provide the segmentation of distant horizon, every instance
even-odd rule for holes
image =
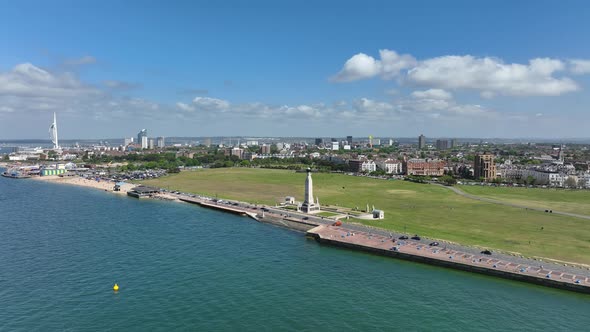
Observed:
[[[454,139],[463,141],[498,140],[508,141],[511,140],[528,141],[534,143],[540,140],[545,142],[550,141],[566,141],[571,140],[573,144],[579,141],[588,141],[590,144],[590,137],[571,137],[567,138],[535,137],[464,137],[430,136],[424,135],[427,141],[435,140],[439,139],[444,140],[452,140]],[[164,137],[166,139],[184,140],[193,139],[242,139],[240,138],[257,140],[264,139],[300,139],[313,140],[318,138],[327,139],[333,138],[345,140],[347,135],[343,136],[260,136],[242,135],[230,136],[226,135],[204,136],[148,136],[150,138]],[[127,137],[77,138],[59,138],[60,142],[67,141],[99,141],[122,140],[126,138],[136,137],[134,136],[125,136]],[[14,142],[27,142],[27,141],[52,143],[50,139],[36,138],[0,138],[0,144]],[[412,140],[418,141],[418,135],[414,136],[373,136],[374,139],[400,139],[405,141]],[[352,135],[354,141],[361,141],[369,140],[369,135],[363,136],[356,136]]]

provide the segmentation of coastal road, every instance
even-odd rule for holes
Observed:
[[[545,209],[541,208],[537,208],[524,205],[516,204],[488,198],[478,196],[467,193],[453,186],[447,186],[435,183],[431,183],[431,184],[443,187],[451,190],[457,194],[470,199],[496,204],[513,207],[543,212],[546,212],[546,210],[551,210],[553,214],[555,214],[573,217],[579,218],[586,219],[590,220],[590,215],[585,215],[579,214],[560,211],[553,210],[550,208]]]

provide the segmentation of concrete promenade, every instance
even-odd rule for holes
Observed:
[[[427,245],[423,243],[411,240],[401,240],[387,236],[361,231],[352,231],[345,227],[321,225],[308,231],[307,235],[314,238],[319,242],[378,254],[408,260],[500,277],[508,279],[522,281],[555,288],[590,294],[590,274],[580,270],[575,274],[540,265],[523,264],[482,254],[476,254],[450,249]]]

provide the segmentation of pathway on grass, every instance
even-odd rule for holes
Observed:
[[[482,197],[467,193],[455,187],[432,183],[432,184],[446,188],[450,189],[457,194],[467,198],[490,203],[502,205],[536,211],[545,212],[549,210],[554,214],[580,218],[586,219],[590,219],[590,215],[585,215],[554,210],[538,208],[529,206],[511,203],[506,202],[489,198]]]

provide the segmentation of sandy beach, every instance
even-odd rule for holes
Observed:
[[[109,181],[99,181],[77,177],[61,177],[54,175],[52,176],[33,177],[32,179],[42,181],[67,184],[88,187],[124,195],[130,190],[136,186],[135,184],[125,183],[121,186],[120,191],[113,191],[114,183]]]

